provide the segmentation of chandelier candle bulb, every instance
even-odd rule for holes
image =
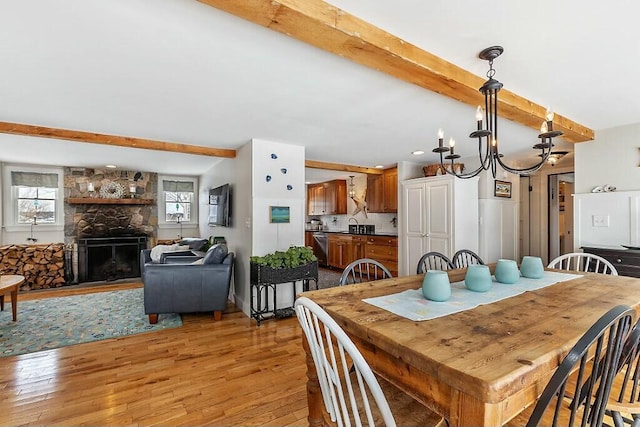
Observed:
[[[482,130],[482,124],[483,110],[481,106],[478,106],[476,110],[475,119],[476,117],[477,125],[477,130]]]
[[[455,154],[454,153],[455,140],[454,140],[452,136],[449,141],[450,151],[451,155]]]

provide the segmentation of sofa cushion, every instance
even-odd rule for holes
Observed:
[[[226,244],[216,244],[211,247],[206,253],[204,257],[203,264],[219,264],[223,262],[228,253],[228,249]]]
[[[178,243],[181,245],[188,245],[190,250],[199,251],[208,243],[208,239],[196,238],[184,238]]]

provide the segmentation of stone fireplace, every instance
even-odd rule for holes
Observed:
[[[157,174],[131,171],[119,171],[113,172],[105,170],[77,168],[65,168],[65,246],[74,248],[74,257],[77,263],[74,273],[76,282],[105,281],[140,276],[139,260],[140,250],[148,247],[149,243],[154,244],[157,233],[157,207],[156,203],[157,183]],[[117,190],[112,192],[100,191],[103,187]]]

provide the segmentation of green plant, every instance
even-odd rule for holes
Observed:
[[[261,256],[250,256],[250,262],[266,266],[273,268],[291,268],[306,264],[317,260],[311,249],[312,248],[301,246],[292,246],[286,251],[279,251]]]

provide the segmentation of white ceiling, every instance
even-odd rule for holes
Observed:
[[[457,152],[471,156],[476,149],[472,144],[462,145],[475,124],[472,108],[191,0],[0,0],[0,121],[13,122],[198,145],[236,149],[254,137],[305,146],[308,159],[365,166],[390,165],[399,161],[434,162],[432,150],[440,126],[458,139]],[[640,89],[635,83],[640,64],[638,3],[630,1],[607,2],[587,0],[520,2],[501,0],[489,3],[460,0],[330,0],[335,5],[461,67],[484,77],[488,65],[476,57],[485,46],[504,45],[505,53],[495,61],[496,77],[510,90],[595,130],[640,122]],[[220,160],[215,158],[0,134],[0,161],[39,164],[94,167],[112,163],[123,169],[199,175]],[[503,153],[530,153],[538,132],[502,119],[500,126]],[[417,158],[409,153],[420,148],[428,153]]]

